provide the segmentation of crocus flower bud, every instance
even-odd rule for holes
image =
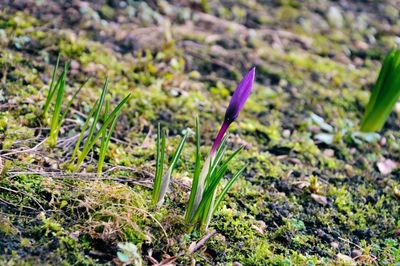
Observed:
[[[252,89],[254,81],[255,75],[255,67],[253,67],[244,77],[240,83],[239,84],[232,97],[228,107],[225,114],[224,122],[231,124],[238,116],[240,111],[243,107],[244,104],[248,98]]]
[[[253,67],[244,77],[236,89],[232,97],[228,107],[225,114],[224,121],[211,149],[211,154],[215,153],[227,130],[229,126],[238,116],[245,103],[248,98],[253,87],[254,80],[255,76],[255,67]]]
[[[219,131],[212,147],[210,153],[207,158],[200,173],[199,178],[198,188],[196,192],[193,208],[195,212],[200,203],[203,194],[204,188],[204,183],[206,179],[209,169],[210,164],[214,159],[217,150],[229,126],[238,116],[244,104],[249,96],[253,86],[255,75],[255,67],[253,67],[244,77],[236,89],[233,95],[225,114],[224,122],[223,122]]]

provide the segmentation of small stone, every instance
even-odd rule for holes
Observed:
[[[71,69],[74,69],[75,70],[80,68],[80,63],[76,60],[72,60],[70,64]]]
[[[308,127],[308,131],[310,131],[312,133],[319,133],[321,131],[319,127],[314,125],[309,125]]]
[[[266,227],[267,227],[264,221],[259,220],[255,222],[257,223],[255,224],[253,224],[252,227],[254,229],[259,233],[262,235],[263,234],[264,234]]]
[[[360,257],[362,254],[362,252],[360,250],[354,249],[353,251],[352,249],[351,256],[353,259]]]
[[[353,60],[354,64],[357,66],[362,66],[364,64],[364,60],[358,57],[355,57]]]
[[[282,135],[285,139],[286,138],[290,137],[291,133],[290,130],[286,129],[284,131],[283,129]]]
[[[323,151],[323,155],[327,157],[333,157],[334,155],[334,150],[330,149],[326,149]]]
[[[336,55],[335,54],[334,58],[337,62],[347,65],[351,64],[353,62],[349,59],[348,55],[347,57],[344,53],[340,53]]]
[[[233,265],[234,266],[244,266],[242,264],[238,262],[234,262]]]
[[[330,25],[335,27],[338,28],[342,28],[344,25],[344,19],[341,12],[339,8],[335,6],[331,6],[328,11],[327,16],[328,21]]]
[[[81,14],[74,8],[67,8],[65,18],[69,23],[74,24],[78,22],[79,22],[80,18],[81,18]]]
[[[378,170],[379,170],[381,174],[386,175],[390,174],[392,171],[398,167],[397,162],[394,161],[390,159],[383,159],[377,163]]]
[[[355,42],[355,46],[357,49],[365,51],[369,49],[369,45],[366,42],[358,40],[358,41]]]
[[[333,242],[330,243],[330,244],[333,249],[338,249],[339,247],[339,243],[335,241]]]
[[[327,197],[316,194],[311,194],[311,198],[315,200],[318,203],[324,206],[327,205],[328,202]]]
[[[382,137],[379,142],[379,143],[381,146],[385,146],[387,142],[386,138],[384,137]]]

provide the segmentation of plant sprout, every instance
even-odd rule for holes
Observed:
[[[223,137],[216,151],[212,161],[206,160],[203,169],[207,167],[207,173],[203,184],[204,188],[197,206],[195,204],[196,200],[195,196],[200,186],[201,179],[200,163],[201,159],[200,152],[200,130],[198,119],[196,122],[196,159],[195,170],[189,202],[185,217],[185,222],[192,225],[197,223],[201,228],[206,229],[214,213],[231,187],[244,170],[245,166],[235,173],[228,183],[225,186],[217,197],[217,193],[218,185],[228,169],[228,166],[232,159],[241,151],[243,147],[238,149],[224,161],[222,159],[226,151],[226,137]]]
[[[221,161],[226,149],[226,139],[225,134],[231,123],[235,121],[249,96],[253,86],[255,75],[255,68],[252,68],[244,77],[238,86],[233,95],[225,114],[224,120],[212,146],[210,153],[204,163],[202,170],[200,172],[200,143],[199,122],[196,120],[196,159],[195,170],[190,197],[185,219],[187,223],[194,223],[199,222],[201,226],[207,228],[212,215],[217,208],[224,196],[233,184],[233,183],[243,171],[244,167],[238,171],[224,188],[216,201],[216,193],[219,182],[227,170],[229,162],[240,152],[242,148],[240,148],[231,155],[226,161]]]
[[[46,115],[47,115],[47,112],[50,106],[50,104],[54,95],[56,90],[54,90],[54,84],[57,70],[59,65],[60,55],[58,55],[55,67],[54,67],[48,93],[45,104],[43,108],[43,114]]]
[[[217,195],[219,185],[221,180],[227,172],[229,164],[239,153],[244,148],[241,147],[232,153],[227,159],[223,160],[227,148],[226,133],[231,123],[235,121],[249,96],[253,86],[255,75],[255,68],[252,68],[244,77],[238,86],[233,95],[225,114],[224,120],[212,146],[210,153],[205,161],[202,170],[201,166],[200,141],[200,130],[199,119],[196,117],[196,148],[194,174],[189,201],[185,216],[185,223],[191,225],[198,224],[202,229],[207,229],[213,214],[215,213],[223,199],[234,183],[244,170],[246,166],[237,171]],[[158,207],[163,203],[164,197],[168,188],[173,170],[182,151],[188,134],[184,135],[176,150],[167,172],[163,176],[163,172],[165,141],[165,133],[158,124],[156,150],[156,169],[152,199],[152,204]]]
[[[361,131],[366,132],[373,132],[381,130],[398,98],[400,95],[400,50],[393,49],[388,54],[384,60],[377,80],[373,88],[361,122]]]
[[[158,124],[157,136],[156,151],[156,172],[154,182],[154,186],[152,198],[152,204],[160,207],[164,201],[165,196],[169,186],[172,174],[175,168],[187,138],[188,133],[186,132],[179,144],[176,150],[167,172],[163,176],[163,168],[165,153],[165,130],[161,131],[160,124]]]
[[[56,98],[50,124],[50,132],[48,140],[49,147],[55,147],[57,143],[57,140],[60,129],[68,111],[71,107],[74,100],[85,84],[86,82],[76,91],[72,97],[68,102],[63,113],[61,110],[62,108],[62,103],[64,100],[64,96],[66,84],[66,79],[69,66],[68,64],[65,65],[63,70],[56,83],[55,84],[56,75],[59,63],[59,57],[58,57],[56,65],[54,68],[48,93],[45,104],[43,108],[43,113],[44,117],[47,117],[49,108],[52,101],[56,94]]]
[[[130,96],[130,94],[124,98],[110,114],[108,112],[108,103],[105,104],[105,109],[102,117],[103,119],[101,127],[96,132],[96,128],[101,116],[101,112],[105,101],[105,97],[108,89],[108,79],[106,79],[102,89],[100,99],[96,101],[87,118],[83,126],[74,150],[71,160],[70,168],[73,170],[78,170],[81,165],[88,154],[101,137],[101,140],[98,165],[98,175],[101,174],[105,156],[111,137],[112,133],[115,128],[118,117],[122,108],[128,100]],[[83,145],[82,151],[79,151],[80,146],[87,133],[87,137]],[[91,121],[89,132],[86,131]],[[74,165],[75,160],[77,160],[76,164]]]

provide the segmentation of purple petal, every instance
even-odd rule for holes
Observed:
[[[253,67],[244,77],[242,80],[239,84],[233,95],[229,105],[226,111],[224,120],[228,123],[232,123],[238,116],[244,104],[249,96],[253,86],[255,75],[255,67]]]
[[[253,86],[255,75],[255,67],[253,67],[244,77],[238,86],[233,95],[225,114],[225,118],[223,123],[218,133],[211,150],[211,154],[215,153],[227,130],[230,124],[238,117],[239,113],[243,106],[249,96]]]
[[[229,126],[229,123],[225,121],[224,121],[219,131],[212,147],[211,152],[212,155],[215,154],[215,153],[219,146]]]

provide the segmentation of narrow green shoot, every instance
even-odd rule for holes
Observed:
[[[105,157],[106,153],[106,149],[108,145],[108,138],[107,131],[104,131],[102,134],[101,138],[101,142],[100,146],[98,164],[98,176],[100,176],[101,175]],[[109,103],[110,102],[106,101],[105,108],[103,116],[103,120],[104,122],[107,118],[107,117],[109,110]],[[118,119],[114,119],[111,126],[110,131],[113,131],[113,126],[114,128],[117,120]],[[109,134],[109,135],[111,139],[111,134]]]
[[[59,57],[58,57],[56,65],[54,68],[49,89],[49,90],[45,104],[43,108],[43,114],[45,118],[48,116],[48,111],[53,100],[54,96],[56,96],[54,106],[50,123],[50,131],[49,136],[47,141],[50,147],[55,147],[57,143],[58,134],[62,126],[63,121],[65,120],[66,116],[72,105],[77,96],[87,81],[84,82],[80,87],[73,95],[64,108],[64,111],[62,111],[62,104],[64,100],[64,96],[65,92],[67,75],[69,64],[66,64],[62,72],[56,82],[56,77],[57,71],[59,64]]]
[[[178,145],[170,163],[167,171],[163,176],[163,163],[164,159],[165,139],[165,135],[164,130],[161,134],[161,147],[159,142],[160,136],[160,125],[158,125],[158,132],[156,148],[157,148],[156,167],[156,173],[154,181],[154,187],[152,199],[152,204],[160,207],[164,201],[165,196],[169,186],[172,174],[176,166],[181,153],[184,147],[188,135],[187,131]]]
[[[61,113],[62,103],[64,99],[64,95],[65,91],[67,74],[69,66],[69,64],[66,64],[63,71],[60,76],[55,86],[51,91],[52,96],[50,98],[50,102],[56,92],[57,93],[55,101],[54,109],[52,115],[50,126],[50,132],[48,140],[49,147],[55,147],[57,142],[58,135],[62,125],[67,113],[71,106],[74,100],[82,88],[84,84],[76,91],[70,101],[68,103],[62,115]]]
[[[370,98],[361,121],[361,126],[360,128],[362,132],[373,132],[381,130],[392,110],[400,94],[400,50],[396,50],[392,49],[388,54],[384,60],[377,80],[371,92]]]
[[[213,215],[217,209],[228,192],[236,181],[241,175],[245,169],[247,165],[244,165],[240,170],[236,172],[224,187],[218,197],[214,205],[212,212]]]
[[[99,158],[98,167],[98,173],[99,177],[101,175],[105,157],[106,153],[108,147],[114,130],[121,111],[119,111],[116,115],[112,122],[107,134],[105,134],[106,136],[107,137],[103,139],[102,137],[101,142],[101,146]]]
[[[59,119],[58,131],[59,131],[66,116],[72,105],[74,100],[75,100],[77,96],[88,81],[90,79],[87,79],[78,89],[73,95],[67,104],[67,107],[66,105],[65,110],[62,115],[60,121]]]
[[[48,92],[45,104],[43,108],[43,114],[46,115],[50,106],[50,104],[54,96],[56,90],[54,90],[54,84],[56,76],[56,73],[58,69],[60,59],[60,55],[58,55],[55,67],[54,68],[52,74],[51,81]]]
[[[76,144],[74,150],[71,160],[70,169],[77,171],[88,154],[100,138],[101,140],[99,156],[98,173],[100,175],[103,167],[105,155],[114,129],[122,108],[126,103],[129,100],[130,94],[124,98],[110,114],[108,114],[108,104],[106,104],[101,127],[96,132],[97,125],[99,121],[105,100],[108,87],[108,80],[107,78],[102,88],[102,92],[99,101],[98,99],[90,112],[82,128],[80,135]],[[82,151],[79,150],[87,132],[87,128],[89,127],[89,123],[91,123],[85,142],[83,144]],[[74,163],[76,159],[76,165]]]
[[[62,102],[64,97],[65,83],[65,79],[67,70],[67,66],[65,66],[64,70],[59,78],[59,80],[57,84],[53,90],[53,92],[57,92],[56,101],[55,99],[55,104],[51,120],[50,128],[50,132],[48,140],[48,143],[50,147],[55,147],[56,145],[58,135],[59,131],[59,127],[61,114],[61,110]]]
[[[210,152],[205,161],[201,169],[200,164],[201,159],[200,152],[200,133],[199,118],[196,119],[196,143],[195,166],[191,192],[185,216],[185,223],[192,227],[197,226],[203,229],[207,228],[216,209],[221,203],[222,200],[234,183],[244,170],[244,167],[236,173],[233,177],[225,186],[218,195],[220,181],[228,171],[228,165],[232,160],[242,149],[241,147],[225,160],[223,160],[227,146],[226,141],[227,137],[226,133],[230,125],[235,121],[249,96],[252,89],[255,77],[255,68],[253,67],[243,78],[236,89],[226,110],[223,122],[211,148]],[[153,193],[161,192],[161,174],[157,168],[156,173],[154,189]],[[157,143],[157,163],[159,156],[159,140]],[[153,195],[153,200],[157,199],[157,195]]]
[[[200,145],[200,132],[198,119],[196,122],[196,161],[195,172],[192,184],[192,188],[187,209],[185,216],[185,222],[192,225],[197,224],[203,229],[207,228],[215,211],[220,204],[226,194],[243,171],[244,167],[236,173],[219,194],[218,193],[218,188],[221,180],[227,172],[229,163],[239,154],[243,147],[238,149],[230,155],[227,159],[223,160],[227,146],[226,136],[222,138],[219,146],[211,160],[206,160],[205,164],[209,162],[208,171],[205,177],[204,183],[201,188],[199,183],[200,179],[200,151],[199,153]],[[200,189],[201,190],[200,199],[196,206],[196,195]]]
[[[159,125],[158,123],[157,132],[156,153],[156,169],[154,181],[154,185],[152,197],[152,205],[154,206],[157,204],[161,187],[163,168],[164,163],[165,147],[165,131],[161,129],[160,123]]]
[[[199,117],[196,117],[196,147],[195,162],[194,177],[193,175],[192,187],[191,191],[188,205],[185,216],[185,223],[188,224],[191,220],[193,217],[193,212],[195,200],[196,195],[199,182],[199,178],[201,170],[201,163],[200,142],[200,132]]]
[[[175,168],[186,141],[188,135],[187,131],[181,140],[176,150],[167,172],[163,175],[160,187],[159,195],[158,196],[157,207],[160,207],[164,201],[164,198],[169,187],[170,182],[172,174]]]
[[[94,113],[97,109],[98,104],[98,100],[97,99],[87,118],[82,127],[81,132],[78,139],[74,149],[73,154],[71,158],[71,162],[75,162],[74,161],[79,151],[79,148],[82,141],[84,137],[90,122],[94,114]]]

